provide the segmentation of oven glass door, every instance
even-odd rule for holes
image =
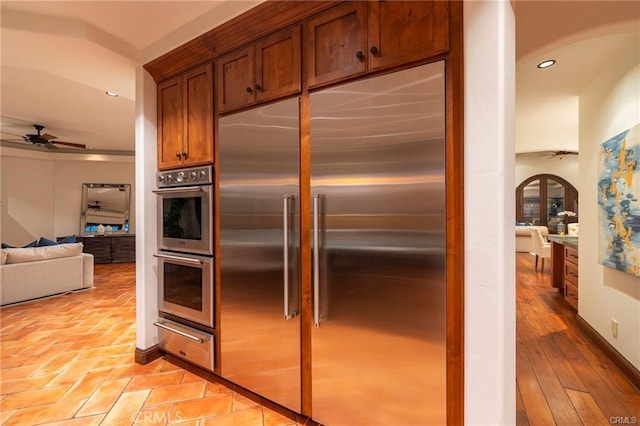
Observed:
[[[153,256],[158,257],[159,293],[159,306],[161,311],[213,328],[213,258],[201,256],[163,253],[157,253]]]
[[[158,195],[159,249],[213,255],[212,234],[212,208],[211,185],[201,186],[160,189],[155,191]]]

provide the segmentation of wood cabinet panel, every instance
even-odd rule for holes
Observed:
[[[82,237],[77,237],[77,241],[83,243],[83,252],[92,254],[94,257],[94,264],[101,264],[131,262],[135,262],[135,235],[106,235],[104,236]]]
[[[565,292],[564,297],[567,302],[577,310],[578,308],[578,302],[579,298],[578,291],[578,286],[573,284],[569,281],[565,281]]]
[[[256,43],[256,101],[263,101],[270,100],[300,91],[301,83],[300,26],[295,26],[265,38]]]
[[[371,71],[415,61],[448,51],[448,20],[449,2],[443,1],[379,1],[369,3],[369,70]]]
[[[213,158],[213,117],[212,64],[205,65],[185,74],[186,106],[186,115],[185,128],[186,142],[183,151],[183,161],[185,165],[196,165],[210,163]]]
[[[347,2],[309,19],[305,24],[305,64],[307,84],[311,87],[339,80],[343,78],[363,73],[367,71],[366,56],[366,43],[367,31],[366,26],[367,6],[366,2]]]
[[[183,105],[182,82],[181,77],[176,77],[159,84],[157,100],[158,110],[158,168],[171,168],[181,165],[181,157],[177,154],[182,151],[183,141]]]
[[[231,53],[220,58],[216,62],[216,66],[218,102],[218,110],[222,112],[245,106],[255,102],[254,76],[255,74],[255,45],[250,45],[238,51]]]
[[[213,69],[212,64],[205,64],[158,84],[158,168],[162,170],[185,166],[207,164],[213,162]]]

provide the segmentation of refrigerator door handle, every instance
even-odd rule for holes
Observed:
[[[288,195],[284,195],[283,198],[283,263],[284,301],[284,319],[288,320],[292,318],[296,315],[296,312],[290,312],[289,305],[289,231],[289,201],[295,197]]]
[[[319,217],[320,201],[322,197],[320,194],[316,194],[313,199],[313,304],[314,326],[319,328],[320,324],[320,291],[319,280],[320,282],[319,255],[320,250],[319,247]]]

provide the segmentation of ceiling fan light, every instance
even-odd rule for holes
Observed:
[[[556,63],[556,61],[552,59],[548,60],[546,60],[542,62],[537,65],[537,68],[542,69],[548,68],[552,66]]]
[[[107,96],[114,97],[118,97],[118,94],[114,92],[107,91],[105,92]]]

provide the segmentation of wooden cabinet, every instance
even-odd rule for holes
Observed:
[[[77,241],[83,243],[83,252],[93,254],[95,264],[119,263],[128,262],[135,262],[135,235],[106,235],[104,236],[77,237]]]
[[[300,78],[301,74],[300,43],[300,25],[277,32],[243,48],[221,57],[216,62],[218,108],[220,112],[225,112],[299,92],[301,87]]]
[[[446,52],[448,48],[448,23],[449,3],[444,1],[379,1],[375,2],[347,2],[311,18],[305,22],[305,67],[308,86],[313,87],[372,71],[401,65]]]
[[[158,169],[169,169],[179,167],[213,163],[213,65],[209,63],[195,68],[158,84]]]
[[[366,24],[367,6],[366,2],[347,2],[309,19],[305,24],[305,64],[307,84],[311,87],[340,80],[347,77],[365,73],[367,69],[366,59],[367,33]]]
[[[564,246],[564,272],[563,276],[564,280],[564,299],[577,310],[578,306],[578,250],[572,247]]]

